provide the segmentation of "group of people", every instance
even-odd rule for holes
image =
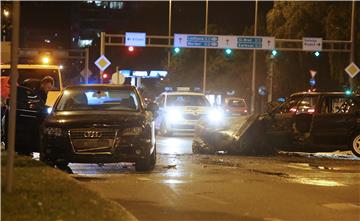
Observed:
[[[50,76],[46,76],[40,80],[38,84],[33,87],[35,88],[31,88],[41,103],[46,104],[47,96],[48,92],[54,87],[54,79]],[[10,77],[8,76],[1,76],[1,117],[3,117],[5,113],[8,108],[10,96]]]

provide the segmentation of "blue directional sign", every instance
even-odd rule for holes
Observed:
[[[189,42],[188,40],[187,45],[187,46],[191,46],[206,47],[216,47],[218,46],[218,42],[191,42],[191,41]]]
[[[191,36],[187,36],[187,41],[200,42],[216,42],[218,41],[218,37],[214,36],[193,36],[189,35]]]
[[[240,48],[262,48],[262,38],[250,37],[238,37],[237,40],[237,47]]]
[[[218,37],[214,36],[202,36],[191,35],[187,36],[187,46],[194,47],[218,47]]]

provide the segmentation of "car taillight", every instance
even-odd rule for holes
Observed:
[[[312,109],[308,109],[308,113],[314,113],[315,111],[315,109],[311,108]]]
[[[297,112],[297,108],[292,108],[291,107],[290,112]]]

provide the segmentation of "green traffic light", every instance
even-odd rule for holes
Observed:
[[[179,47],[175,47],[177,48],[174,48],[174,51],[177,55],[180,51],[180,48]]]
[[[271,55],[272,53],[273,58],[274,57],[276,56],[278,52],[276,50],[272,50]]]
[[[345,92],[346,95],[351,95],[352,94],[352,90],[350,89],[346,89]]]
[[[231,55],[232,54],[232,50],[230,49],[226,49],[225,52],[227,55]]]

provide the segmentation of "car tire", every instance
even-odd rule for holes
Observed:
[[[137,160],[135,164],[135,170],[139,172],[151,171],[155,166],[156,162],[156,146],[152,154],[149,155],[151,156],[145,157],[147,158]]]
[[[355,156],[360,157],[360,134],[359,132],[357,133],[352,137],[350,145],[352,151]]]
[[[160,134],[163,136],[171,136],[172,134],[172,133],[168,131],[166,125],[164,121],[163,121],[160,126]]]

